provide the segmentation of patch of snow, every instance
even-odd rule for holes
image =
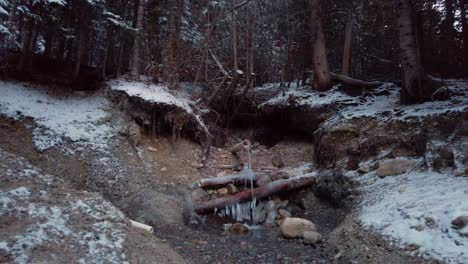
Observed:
[[[161,104],[174,105],[184,109],[189,113],[193,112],[190,106],[191,101],[186,99],[177,97],[168,91],[167,87],[160,85],[152,84],[148,84],[141,82],[134,82],[121,79],[113,80],[108,82],[112,90],[122,91],[126,93],[130,96],[139,97],[146,101],[153,103]]]
[[[109,139],[115,136],[115,130],[108,124],[109,114],[105,109],[109,107],[109,102],[101,96],[58,98],[52,97],[45,91],[28,87],[24,84],[5,82],[0,82],[2,93],[0,100],[0,113],[4,114],[12,118],[18,119],[24,116],[32,117],[38,126],[34,128],[33,134],[33,138],[35,145],[38,150],[42,151],[54,146],[61,146],[64,139],[69,140],[81,146],[98,150],[104,150],[108,148]]]
[[[413,172],[400,176],[388,177],[377,180],[373,173],[368,174],[369,185],[364,188],[364,198],[361,219],[364,227],[375,230],[402,246],[406,244],[415,244],[419,246],[418,255],[441,260],[450,263],[468,263],[468,236],[462,235],[466,230],[456,230],[451,227],[451,221],[460,215],[468,215],[468,181],[462,178],[458,178],[449,173],[439,173],[429,171],[425,172]],[[418,225],[421,231],[417,230]]]
[[[9,191],[9,193],[18,197],[28,197],[32,194],[31,193],[27,188],[23,187],[19,187],[19,188]]]

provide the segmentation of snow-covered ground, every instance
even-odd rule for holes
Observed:
[[[385,84],[376,90],[388,90],[388,95],[360,97],[353,97],[345,93],[337,87],[325,93],[316,92],[304,87],[296,88],[287,91],[284,97],[281,93],[259,106],[260,107],[275,105],[282,105],[286,106],[289,104],[288,99],[291,96],[295,97],[298,105],[314,108],[332,104],[341,105],[339,118],[351,119],[358,117],[366,117],[370,116],[381,117],[385,119],[402,119],[414,117],[418,117],[455,111],[464,111],[468,110],[468,81],[454,80],[444,80],[449,88],[459,94],[446,101],[427,102],[423,104],[404,106],[399,103],[399,88],[393,84]],[[260,92],[273,86],[255,88]]]
[[[0,216],[0,262],[15,263],[128,263],[128,257],[126,253],[124,244],[127,234],[127,225],[124,215],[111,204],[99,195],[70,189],[66,183],[52,176],[43,174],[41,170],[28,163],[25,159],[9,153],[0,148]]]
[[[30,87],[26,84],[18,83],[6,82],[0,81],[0,113],[12,118],[18,119],[24,117],[32,117],[37,125],[33,131],[34,142],[38,150],[42,151],[54,146],[60,147],[64,140],[72,140],[77,148],[91,148],[97,150],[105,150],[109,144],[109,140],[116,134],[114,129],[109,124],[110,115],[108,110],[111,104],[102,96],[89,96],[77,95],[65,98],[55,97],[48,94],[47,90]]]
[[[360,176],[370,183],[364,188],[364,202],[361,219],[365,227],[378,231],[400,246],[412,244],[419,246],[419,250],[415,254],[440,260],[450,263],[468,263],[468,226],[461,230],[457,230],[452,227],[451,221],[460,216],[468,214],[468,179],[459,177],[455,177],[450,173],[439,173],[431,171],[413,171],[404,175],[388,177],[379,180],[373,173],[364,176]]]

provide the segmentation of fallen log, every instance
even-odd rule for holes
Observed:
[[[330,72],[332,79],[336,81],[347,85],[361,87],[369,87],[369,88],[381,86],[381,85],[385,84],[384,82],[376,81],[368,82],[357,79],[351,78],[350,77]]]
[[[248,201],[254,198],[258,200],[268,197],[279,192],[285,191],[289,191],[310,185],[316,183],[316,174],[314,173],[312,174],[308,174],[291,178],[278,180],[258,188],[253,189],[253,191],[250,190],[238,193],[233,195],[229,195],[222,197],[194,204],[194,209],[196,213],[201,214],[208,214],[214,212],[214,209],[220,209],[230,205],[234,205],[243,202]]]
[[[243,186],[246,184],[250,184],[251,179],[249,173],[245,171],[238,174],[228,175],[218,177],[203,179],[197,182],[192,186],[193,188],[198,187],[206,190],[213,189],[218,189],[224,187],[229,184],[233,184],[237,186]],[[276,179],[288,177],[286,173],[278,171],[260,171],[258,172],[253,172],[252,174],[254,183],[255,182],[262,177],[266,175]]]

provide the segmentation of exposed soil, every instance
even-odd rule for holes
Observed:
[[[270,263],[437,263],[430,260],[419,259],[411,256],[411,247],[408,251],[394,248],[378,236],[365,231],[357,224],[353,206],[358,199],[355,195],[348,199],[339,207],[315,196],[312,189],[304,190],[287,197],[292,201],[302,204],[305,209],[304,217],[311,220],[319,226],[320,232],[324,235],[325,241],[316,247],[304,245],[301,240],[287,240],[281,237],[278,228],[254,230],[245,235],[233,234],[222,230],[223,219],[212,217],[201,218],[190,213],[187,201],[189,194],[187,186],[198,179],[228,173],[228,170],[219,169],[214,165],[233,164],[234,160],[225,148],[213,149],[209,167],[199,167],[202,151],[199,145],[183,139],[175,143],[164,137],[155,139],[146,135],[139,147],[134,148],[125,137],[118,138],[110,154],[77,153],[73,155],[64,155],[59,149],[53,149],[40,153],[35,151],[29,127],[34,125],[30,119],[17,122],[4,118],[0,118],[0,148],[23,157],[49,174],[61,177],[68,181],[77,189],[99,192],[118,207],[130,218],[155,226],[155,236],[141,234],[135,231],[130,232],[127,245],[130,260],[135,263],[251,263],[255,262]],[[270,148],[260,146],[253,151],[253,168],[272,167],[272,159],[276,156],[281,156],[286,166],[294,167],[313,162],[313,145],[308,141],[285,140]]]

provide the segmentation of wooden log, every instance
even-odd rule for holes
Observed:
[[[212,189],[216,189],[224,187],[229,184],[233,184],[237,186],[243,186],[246,184],[250,184],[251,179],[249,173],[244,172],[239,174],[220,176],[222,177],[218,177],[203,179],[193,184],[192,188],[198,187],[207,190]],[[254,183],[263,176],[268,175],[275,179],[287,177],[287,173],[276,171],[260,171],[258,172],[253,172],[253,177]]]
[[[230,205],[234,205],[243,202],[251,200],[252,198],[256,198],[258,200],[265,198],[277,193],[284,191],[289,191],[310,185],[316,183],[316,174],[312,173],[287,179],[283,179],[275,181],[271,183],[258,188],[253,189],[253,191],[246,191],[235,194],[213,199],[208,201],[197,203],[194,204],[194,209],[196,213],[201,214],[208,214],[214,212],[214,209],[220,209]]]
[[[365,87],[369,88],[381,86],[381,85],[385,84],[385,83],[378,81],[376,81],[368,82],[356,79],[346,76],[338,74],[332,72],[330,73],[332,78],[332,79],[341,83],[352,86],[361,87]]]

